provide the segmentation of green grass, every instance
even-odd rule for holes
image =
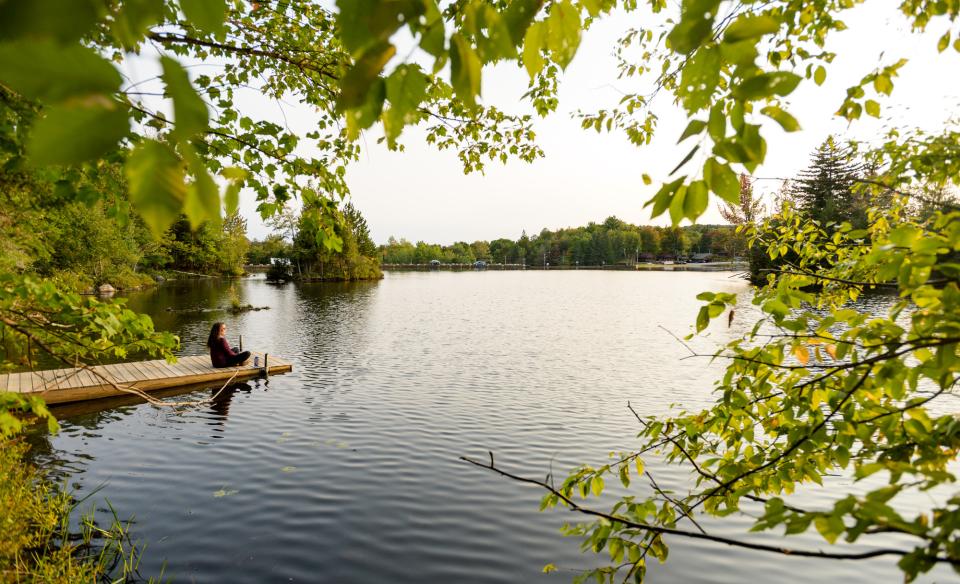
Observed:
[[[125,582],[135,578],[139,581],[138,566],[142,550],[132,541],[128,524],[121,523],[114,511],[111,526],[99,527],[91,515],[80,516],[79,527],[71,530],[71,517],[76,515],[83,500],[76,500],[63,488],[51,482],[35,467],[24,459],[29,446],[16,437],[0,439],[0,528],[0,584],[71,584],[93,582]]]

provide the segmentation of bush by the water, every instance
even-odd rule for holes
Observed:
[[[14,394],[0,391],[0,584],[70,584],[101,581],[109,574],[118,578],[111,581],[125,581],[137,571],[140,549],[130,541],[126,526],[115,520],[111,526],[97,526],[90,516],[80,517],[79,527],[71,531],[71,516],[76,512],[78,503],[67,491],[52,482],[27,460],[29,445],[21,437],[25,424],[37,418],[46,418],[50,431],[56,431],[57,423],[39,399],[27,399]]]
[[[278,281],[283,282],[288,281],[292,278],[289,265],[284,263],[276,262],[277,263],[272,263],[266,274],[266,279],[269,281]]]

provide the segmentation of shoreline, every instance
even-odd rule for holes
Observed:
[[[750,265],[745,262],[708,262],[701,263],[666,264],[658,263],[644,263],[633,265],[581,266],[540,266],[516,264],[488,264],[482,267],[477,267],[472,264],[442,264],[438,265],[422,264],[381,264],[381,270],[399,272],[408,271],[549,271],[553,270],[570,271],[586,270],[601,271],[697,271],[701,272],[718,271],[748,271]]]

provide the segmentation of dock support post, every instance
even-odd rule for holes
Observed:
[[[264,377],[269,377],[269,353],[265,353],[264,356],[264,362],[263,373]]]
[[[239,337],[239,352],[242,352],[243,350],[243,338],[241,334]]]

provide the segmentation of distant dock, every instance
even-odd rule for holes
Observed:
[[[252,352],[249,364],[241,367],[213,368],[209,356],[192,356],[180,357],[174,365],[164,360],[156,360],[93,366],[88,368],[72,368],[5,374],[0,374],[0,391],[7,391],[23,395],[40,397],[48,404],[57,404],[84,401],[132,394],[121,387],[144,392],[208,383],[225,382],[232,378],[236,381],[259,376],[292,372],[292,363],[276,356]],[[252,364],[255,356],[259,357],[260,367]]]

